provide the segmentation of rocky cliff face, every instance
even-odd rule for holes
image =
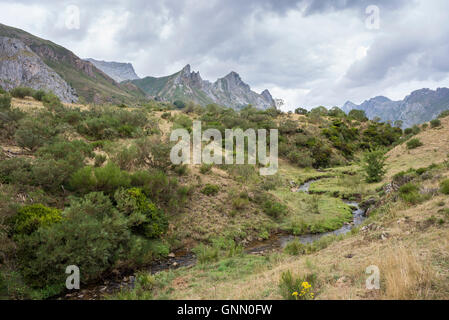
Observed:
[[[141,79],[137,75],[131,63],[108,62],[104,61],[100,61],[90,58],[85,60],[90,62],[97,68],[102,71],[117,82],[121,82],[126,80],[130,80]]]
[[[54,71],[42,61],[42,59],[20,40],[6,37],[0,37],[0,84],[4,89],[9,90],[21,86],[30,87],[34,89],[40,89],[54,92],[63,102],[78,102],[78,97],[74,89],[70,86]]]
[[[250,104],[258,108],[265,109],[275,106],[275,103],[268,89],[259,94],[251,90],[250,86],[242,81],[241,77],[236,72],[232,72],[213,83],[202,79],[199,72],[192,72],[190,65],[186,65],[180,72],[167,77],[157,78],[149,77],[139,80],[131,81],[150,96],[155,96],[167,101],[182,100],[187,101],[191,100],[202,105],[213,103],[236,109],[243,107]]]
[[[385,97],[378,97],[365,101],[361,105],[357,105],[349,101],[342,107],[343,111],[348,112],[353,109],[364,110],[369,118],[381,117],[382,121],[394,121],[399,120],[403,121],[403,128],[411,127],[416,124],[424,123],[436,118],[441,112],[449,109],[449,88],[440,88],[436,90],[424,89],[418,90],[413,92],[403,100],[399,101],[393,101]]]

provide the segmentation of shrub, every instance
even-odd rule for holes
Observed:
[[[127,229],[127,221],[121,214],[114,209],[108,198],[97,194],[91,199],[73,200],[70,207],[63,212],[64,220],[47,228],[40,228],[31,235],[21,237],[18,242],[19,249],[18,254],[21,271],[28,284],[34,287],[41,288],[45,287],[52,290],[54,295],[64,288],[66,277],[65,271],[67,266],[76,264],[80,269],[80,279],[83,284],[97,279],[106,271],[111,268],[124,253],[129,241],[129,233]],[[104,211],[105,207],[109,211]],[[98,204],[98,208],[94,208]]]
[[[206,186],[200,191],[205,195],[210,196],[214,196],[218,194],[220,187],[216,185],[206,184]]]
[[[164,234],[168,228],[168,221],[163,211],[156,207],[156,205],[149,200],[147,198],[141,189],[137,188],[134,188],[125,190],[123,189],[116,192],[114,196],[117,203],[117,207],[128,219],[133,231],[148,238],[157,238]]]
[[[431,121],[430,120],[430,124],[432,128],[440,127],[441,125],[441,121],[439,119],[435,119]]]
[[[385,168],[385,164],[386,158],[383,151],[372,151],[365,154],[364,159],[363,167],[365,171],[366,177],[366,181],[369,183],[381,182],[386,171]]]
[[[313,288],[316,282],[316,274],[307,275],[306,277],[294,277],[290,271],[282,273],[279,285],[280,292],[282,296],[285,300],[313,300],[314,298]]]
[[[43,101],[44,96],[47,94],[45,91],[41,90],[37,90],[33,93],[32,97],[36,100],[39,101]]]
[[[51,122],[51,119],[46,117],[42,118],[43,115],[39,115],[36,117],[27,117],[19,121],[19,126],[15,134],[15,138],[19,146],[26,148],[33,151],[47,143],[57,134],[57,130]]]
[[[11,96],[8,94],[0,94],[0,110],[9,110],[11,107]]]
[[[288,242],[284,250],[287,254],[296,256],[299,255],[304,254],[306,253],[306,249],[305,247],[299,240],[295,239],[295,240]]]
[[[277,202],[270,200],[266,200],[263,205],[263,209],[266,214],[271,217],[276,219],[281,216],[285,214],[287,210],[287,206],[278,202]]]
[[[41,204],[36,204],[22,207],[18,210],[17,215],[13,219],[13,230],[16,235],[29,235],[36,231],[40,227],[49,227],[55,223],[60,222],[62,218],[60,210],[54,208],[50,208],[45,206]]]
[[[63,191],[62,186],[69,181],[70,176],[73,174],[76,169],[65,160],[43,159],[39,159],[34,161],[31,169],[32,185],[40,187],[47,191],[57,192],[59,191]]]
[[[449,179],[448,179],[441,182],[440,187],[440,192],[446,195],[449,195]]]
[[[175,166],[174,166],[173,170],[177,175],[182,176],[186,175],[189,171],[189,169],[187,165],[177,165]]]
[[[27,96],[33,96],[34,91],[32,88],[24,87],[16,87],[10,91],[11,96],[16,98],[20,98],[22,99],[26,97]]]
[[[214,247],[203,245],[205,244],[201,244],[191,250],[196,255],[197,259],[200,264],[204,264],[210,262],[217,261],[219,256],[219,248],[215,246]]]
[[[423,143],[417,138],[416,138],[409,140],[406,145],[408,149],[413,149],[423,146]]]
[[[104,155],[102,154],[99,154],[95,155],[95,161],[94,165],[95,167],[99,167],[103,165],[103,164],[107,159],[108,158]]]
[[[122,187],[130,187],[131,179],[127,172],[121,171],[119,167],[112,162],[108,162],[106,166],[97,168],[89,166],[80,169],[71,176],[70,181],[70,185],[72,189],[82,193],[87,193],[95,191],[102,191],[108,194],[113,194],[114,191]]]
[[[361,110],[352,109],[348,114],[349,117],[361,122],[365,122],[369,120],[368,119],[366,115],[365,111]]]
[[[439,119],[444,118],[449,116],[449,110],[446,110],[442,112],[441,113],[438,117]]]
[[[93,146],[81,140],[74,140],[72,141],[57,141],[49,145],[44,146],[38,150],[38,155],[47,159],[61,160],[65,160],[71,165],[77,168],[82,167],[86,157],[93,158]]]

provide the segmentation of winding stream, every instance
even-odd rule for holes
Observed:
[[[354,208],[353,215],[353,221],[334,231],[316,234],[311,234],[296,236],[284,233],[280,233],[273,235],[267,240],[257,241],[252,242],[244,251],[247,254],[262,254],[282,250],[290,242],[297,239],[304,244],[308,244],[330,235],[340,235],[349,233],[355,227],[361,225],[365,218],[365,210],[361,209],[358,202],[343,201],[348,205]],[[111,276],[111,280],[107,280],[101,285],[93,285],[80,292],[64,295],[58,299],[80,299],[84,300],[89,299],[93,300],[99,299],[106,294],[110,294],[116,292],[122,288],[132,288],[134,285],[134,276],[125,276],[118,274]],[[196,258],[194,254],[189,251],[181,249],[175,252],[173,256],[163,261],[155,262],[145,270],[152,274],[181,267],[190,267],[196,265]],[[314,179],[303,184],[295,191],[308,193],[311,185],[321,179]]]

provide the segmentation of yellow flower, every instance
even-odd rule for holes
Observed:
[[[298,296],[298,292],[294,292],[293,291],[292,296]]]

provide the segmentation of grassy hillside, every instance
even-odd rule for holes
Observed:
[[[291,271],[296,276],[310,279],[316,299],[339,298],[447,298],[448,248],[446,190],[439,185],[449,176],[447,157],[434,158],[435,165],[417,169],[412,163],[416,152],[425,157],[428,138],[447,129],[447,119],[441,119],[441,126],[427,129],[416,135],[408,135],[388,125],[349,117],[336,110],[329,112],[319,109],[300,115],[246,108],[239,112],[211,105],[205,108],[190,105],[179,111],[172,104],[152,101],[136,109],[111,106],[61,105],[57,100],[38,102],[29,98],[12,100],[12,106],[1,94],[0,129],[0,239],[2,255],[0,270],[0,297],[9,299],[44,298],[63,292],[64,266],[68,260],[81,267],[84,292],[72,296],[79,299],[96,298],[150,299],[158,298],[245,299],[290,298],[292,293],[280,290],[282,272]],[[175,166],[168,160],[171,148],[168,138],[172,128],[184,128],[191,130],[194,119],[203,121],[203,129],[216,128],[222,132],[228,128],[279,129],[280,168],[277,175],[265,177],[259,175],[260,165],[195,165]],[[372,148],[389,149],[386,173],[382,181],[368,184],[365,180],[363,153]],[[369,207],[369,219],[346,235],[331,235],[309,244],[302,244],[292,239],[340,229],[351,224],[354,200]],[[100,280],[123,281],[120,272],[137,274],[136,289],[110,290],[98,292],[95,286]],[[377,263],[384,273],[381,291],[374,293],[364,289],[365,267]],[[408,152],[399,151],[417,137],[425,144]],[[165,270],[153,276],[146,270],[155,264]],[[183,260],[196,260],[195,266],[176,268]],[[310,181],[310,192],[302,192],[298,187]],[[280,239],[287,239],[285,249],[277,244]],[[445,142],[431,141],[442,147]]]
[[[0,24],[0,36],[15,38],[22,40],[27,45],[50,67],[56,72],[69,84],[76,90],[82,101],[99,104],[104,103],[116,103],[136,101],[138,99],[144,99],[145,95],[141,90],[136,87],[132,88],[118,84],[112,79],[90,63],[82,60],[70,51],[61,46],[50,41],[39,38],[22,30]]]

